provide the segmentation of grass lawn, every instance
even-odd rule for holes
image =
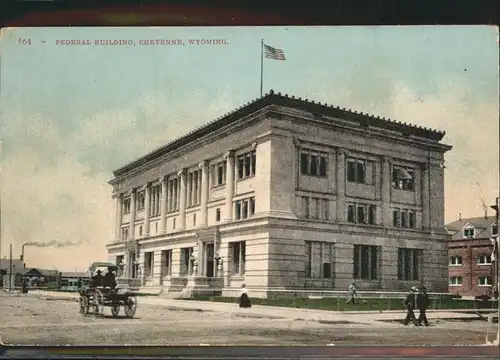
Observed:
[[[269,299],[251,298],[252,304],[259,305],[285,307],[303,308],[338,311],[353,311],[404,310],[403,299],[387,298],[375,298],[357,299],[357,304],[346,304],[346,299],[337,297],[317,299],[310,299],[286,297],[280,298],[267,298]],[[475,302],[467,300],[439,299],[433,299],[432,304],[430,309],[475,309]],[[188,300],[236,303],[239,299],[226,297],[212,296],[198,296]],[[497,301],[489,301],[486,309],[497,308]]]

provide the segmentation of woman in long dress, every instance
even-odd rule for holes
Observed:
[[[251,307],[251,303],[248,295],[248,291],[246,288],[245,284],[242,284],[242,286],[240,296],[239,307],[242,308],[249,308]]]

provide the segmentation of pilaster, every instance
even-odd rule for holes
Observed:
[[[382,222],[383,226],[387,228],[392,227],[391,210],[391,158],[384,156],[382,158],[382,187],[381,191],[382,195]]]
[[[202,172],[201,185],[200,214],[200,218],[199,227],[203,227],[207,226],[208,216],[207,205],[208,201],[209,189],[209,176],[208,161],[203,161],[198,165]]]
[[[160,220],[160,234],[162,234],[166,233],[166,224],[167,202],[168,195],[167,188],[167,176],[163,176],[160,180],[161,186],[161,204],[160,213],[161,211]]]
[[[187,188],[186,183],[187,179],[187,173],[186,169],[183,169],[178,172],[178,176],[180,177],[180,188],[179,211],[179,225],[178,230],[182,232],[185,228],[186,222],[186,204]]]
[[[130,198],[131,203],[130,208],[130,215],[129,234],[129,239],[131,240],[135,239],[135,231],[136,211],[136,189],[132,189],[131,192]]]
[[[336,222],[342,223],[346,221],[345,196],[345,183],[346,179],[345,172],[345,151],[342,149],[337,149],[336,174]]]
[[[115,241],[119,241],[121,237],[121,233],[122,213],[122,194],[114,194],[113,197],[115,199],[116,203],[116,212]]]
[[[149,237],[150,233],[150,214],[151,194],[151,183],[147,183],[145,189],[145,199],[144,220],[144,237]]]
[[[234,152],[230,151],[225,154],[226,166],[227,166],[226,171],[226,197],[225,222],[232,221],[233,217],[233,202],[235,182],[235,165]]]

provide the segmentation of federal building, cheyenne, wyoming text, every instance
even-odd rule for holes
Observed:
[[[206,45],[227,45],[230,43],[225,39],[167,39],[152,39],[130,40],[101,40],[97,39],[93,40],[87,39],[85,40],[80,39],[76,40],[56,40],[56,45],[61,46],[137,46],[135,45],[144,46],[165,46]]]

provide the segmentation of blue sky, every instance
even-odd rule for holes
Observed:
[[[41,256],[31,259],[36,266],[80,268],[90,261],[105,257],[104,245],[108,240],[113,228],[108,181],[114,169],[152,149],[259,96],[260,90],[260,41],[284,50],[287,61],[264,60],[264,92],[271,88],[294,95],[448,131],[445,141],[455,147],[447,157],[446,182],[446,220],[482,214],[480,196],[491,204],[498,189],[498,28],[489,27],[398,27],[148,28],[44,28],[6,29],[2,35],[2,108],[3,166],[2,207],[3,226],[2,257],[9,243],[20,244],[26,239],[30,241],[79,241],[82,259],[62,260],[66,248],[36,249]],[[56,40],[134,40],[136,46],[56,46]],[[140,46],[138,40],[183,39],[185,46]],[[187,45],[187,39],[227,39],[228,45]],[[32,46],[17,45],[18,38],[32,39]],[[487,151],[484,144],[492,144]]]

